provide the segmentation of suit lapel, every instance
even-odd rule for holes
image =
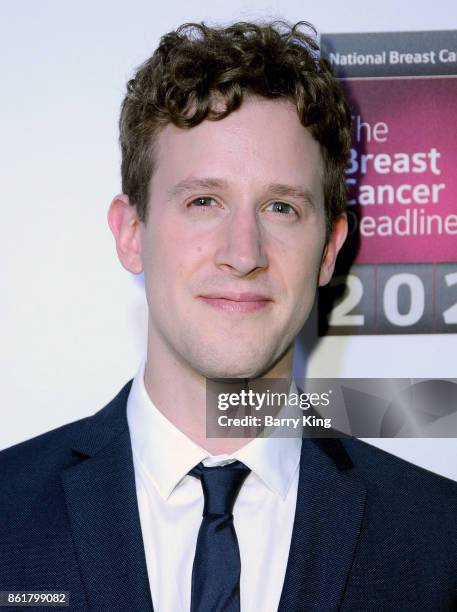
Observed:
[[[331,612],[339,609],[354,554],[364,512],[366,492],[363,482],[358,478],[341,441],[337,439],[304,439],[302,445],[296,510],[291,545],[284,584],[278,612],[316,612],[320,610]]]
[[[125,411],[130,383],[120,393],[108,406],[89,420],[75,443],[73,453],[80,458],[78,463],[63,472],[62,479],[76,552],[90,609],[94,611],[109,611],[139,610],[153,612],[136,497],[134,472],[130,440]]]

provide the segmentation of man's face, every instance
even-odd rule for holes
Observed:
[[[319,145],[300,123],[293,103],[252,98],[244,102],[239,110],[220,121],[206,121],[187,131],[168,124],[158,136],[155,154],[156,166],[150,185],[148,221],[140,226],[140,251],[149,308],[149,342],[156,358],[164,357],[176,359],[205,377],[255,377],[266,373],[286,353],[307,318],[313,303],[320,272],[322,282],[328,282],[327,271],[320,270],[325,246],[325,217],[322,185],[323,165]]]

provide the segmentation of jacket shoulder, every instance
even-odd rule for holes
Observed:
[[[0,472],[2,476],[2,492],[0,496],[0,508],[18,503],[22,500],[33,499],[34,495],[43,488],[44,483],[60,478],[60,474],[63,469],[76,463],[81,460],[72,450],[74,443],[84,437],[85,432],[99,431],[107,437],[121,405],[125,406],[131,382],[128,382],[115,398],[100,410],[94,414],[61,426],[25,441],[12,446],[0,452]]]
[[[414,497],[418,499],[434,500],[434,504],[438,504],[445,498],[447,502],[451,502],[454,513],[457,509],[457,482],[419,466],[379,448],[356,438],[349,438],[342,440],[344,445],[359,473],[369,486],[376,488],[381,488],[385,495],[398,497]]]
[[[16,468],[22,463],[37,463],[38,458],[37,453],[39,454],[39,459],[44,459],[48,453],[51,458],[60,447],[64,447],[72,440],[72,435],[82,427],[94,415],[90,415],[75,421],[61,425],[56,428],[6,448],[0,451],[0,462],[3,467],[7,466],[11,462],[12,466]]]

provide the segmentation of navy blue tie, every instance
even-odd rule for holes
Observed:
[[[234,527],[232,510],[239,491],[250,470],[242,462],[236,461],[225,466],[205,467],[200,463],[188,473],[201,480],[204,497],[203,518],[198,535],[192,574],[191,612],[240,612],[240,590],[239,586],[241,566],[238,543]]]

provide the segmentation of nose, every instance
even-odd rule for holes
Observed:
[[[242,278],[256,273],[266,268],[268,264],[262,231],[254,211],[248,214],[245,210],[239,210],[230,217],[221,229],[221,239],[220,246],[216,252],[215,261],[218,268],[228,271],[234,276]]]

